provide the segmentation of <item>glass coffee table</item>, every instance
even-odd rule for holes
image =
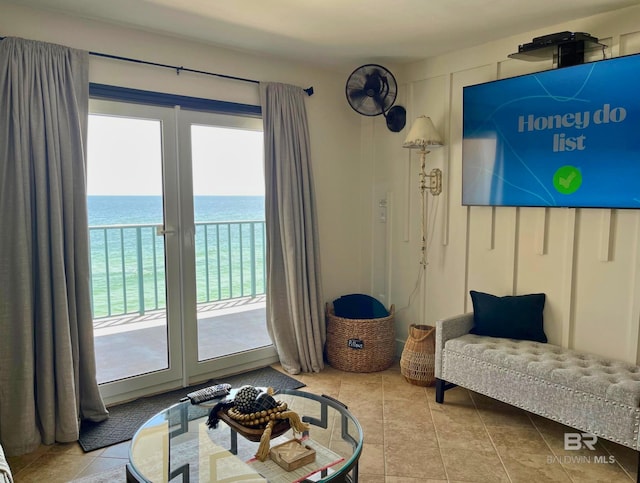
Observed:
[[[209,429],[206,424],[209,407],[215,405],[213,401],[206,405],[193,405],[188,401],[178,403],[157,414],[138,429],[132,440],[127,471],[127,482],[225,482],[266,482],[270,483],[315,482],[341,482],[358,483],[358,463],[363,443],[363,431],[358,421],[343,404],[333,398],[295,390],[282,390],[273,397],[277,400],[283,401],[305,421],[311,425],[309,431],[295,436],[316,453],[315,460],[300,468],[287,472],[268,457],[263,463],[254,457],[259,444],[243,437],[221,420],[216,429]],[[294,438],[293,431],[289,431],[271,440],[271,448]]]

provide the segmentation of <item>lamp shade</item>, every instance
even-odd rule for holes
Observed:
[[[413,148],[424,149],[430,147],[439,147],[443,145],[442,139],[433,124],[430,118],[425,116],[420,116],[414,121],[408,134],[403,144],[403,147],[408,148]]]

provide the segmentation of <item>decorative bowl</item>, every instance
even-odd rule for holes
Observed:
[[[224,421],[226,424],[239,434],[251,441],[256,442],[260,442],[262,436],[265,428],[263,427],[249,427],[241,424],[229,416],[226,411],[222,410],[217,413],[220,420]],[[272,429],[271,435],[271,439],[278,437],[288,431],[291,427],[288,419],[281,419],[276,421]]]

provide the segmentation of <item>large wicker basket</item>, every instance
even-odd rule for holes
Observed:
[[[395,356],[395,345],[394,304],[389,311],[389,316],[383,318],[365,319],[352,319],[335,316],[333,309],[327,303],[326,310],[327,326],[326,353],[328,362],[331,366],[344,371],[355,372],[372,372],[381,371],[387,368],[393,363]]]

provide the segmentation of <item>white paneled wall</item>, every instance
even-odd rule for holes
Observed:
[[[435,220],[428,221],[434,239],[428,254],[429,263],[424,283],[409,307],[398,313],[398,348],[402,346],[410,323],[434,324],[437,319],[471,310],[469,289],[504,295],[544,292],[547,296],[544,327],[550,342],[632,362],[639,361],[640,290],[640,210],[490,207],[465,207],[461,205],[462,163],[462,91],[465,86],[552,68],[552,60],[534,63],[509,59],[505,56],[536,36],[565,30],[590,32],[607,44],[607,57],[640,52],[640,6],[546,28],[465,51],[456,52],[409,66],[400,78],[407,93],[408,126],[418,114],[429,115],[445,138],[447,146],[428,155],[427,168],[441,167],[445,173],[444,193],[436,200],[429,195],[427,211],[438,202]],[[405,307],[414,283],[419,259],[420,207],[417,173],[419,168],[417,153],[411,153],[409,177],[407,171],[408,156],[401,147],[406,130],[394,138],[373,139],[374,144],[393,143],[391,159],[376,157],[376,164],[392,163],[390,189],[395,200],[392,216],[395,222],[386,235],[391,252],[387,257],[391,266],[390,301]],[[589,60],[601,59],[602,52],[591,53]]]

